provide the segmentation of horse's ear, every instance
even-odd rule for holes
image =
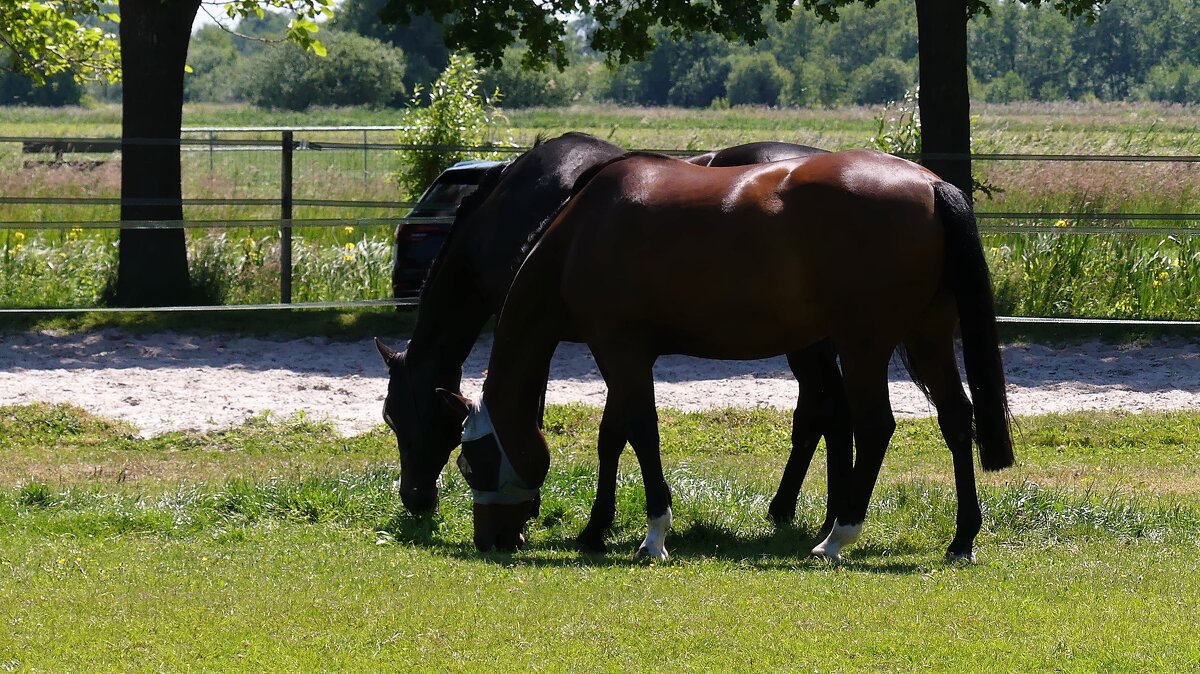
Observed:
[[[400,359],[400,354],[396,351],[385,344],[377,337],[374,340],[376,346],[385,363],[389,368],[396,364]]]
[[[471,407],[471,401],[457,393],[443,388],[437,388],[436,392],[442,399],[447,407],[455,416],[460,421],[465,420],[469,414]]]

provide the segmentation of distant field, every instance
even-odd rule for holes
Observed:
[[[1060,235],[986,237],[1006,314],[1200,319],[1200,248],[1194,235],[1181,230],[1176,236],[1093,237],[1080,244]],[[510,128],[499,131],[496,140],[523,145],[570,130],[586,131],[626,147],[696,152],[756,140],[782,140],[835,149],[863,147],[876,131],[879,108],[686,110],[590,106],[507,111]],[[1009,221],[1005,224],[1092,225],[1090,213],[1200,213],[1200,163],[989,161],[975,161],[976,176],[996,189],[991,199],[981,196],[976,208],[985,211],[1066,213],[1067,218]],[[974,149],[980,153],[1200,155],[1200,117],[1192,107],[1139,104],[1016,104],[975,106]],[[74,221],[82,224],[75,232],[44,233],[0,231],[0,306],[94,305],[115,264],[115,235],[85,228],[88,222],[117,219],[117,207],[108,205],[0,204],[0,221]],[[391,227],[351,223],[333,228],[298,229],[297,300],[376,299],[387,295]],[[195,232],[191,237],[192,266],[221,302],[275,301],[279,250],[272,229],[231,228]],[[296,152],[294,198],[392,202],[402,198],[392,177],[399,161],[394,151],[349,148]],[[203,144],[185,147],[185,198],[279,198],[279,153],[270,149],[227,151]],[[119,194],[119,170],[113,162],[90,171],[21,167],[26,158],[17,143],[0,143],[0,173],[4,197],[113,198]],[[335,108],[301,113],[268,112],[244,106],[186,106],[185,126],[246,126],[393,125],[403,123],[403,112]],[[71,110],[0,108],[0,123],[8,136],[119,136],[118,107]],[[221,221],[278,218],[278,206],[199,205],[186,207],[187,219]],[[402,208],[297,206],[295,218],[396,218],[405,214]],[[395,143],[394,132],[302,132],[297,137],[312,142]],[[1200,228],[1200,221],[1136,220],[1135,226]],[[227,138],[278,140],[278,133],[242,133]]]
[[[547,425],[554,461],[528,549],[514,555],[477,553],[469,546],[471,522],[467,489],[453,467],[445,471],[442,510],[427,520],[407,516],[392,489],[397,451],[387,428],[346,439],[309,420],[255,420],[226,432],[135,438],[125,428],[65,407],[0,407],[0,617],[0,667],[12,670],[206,669],[244,671],[321,669],[431,671],[527,668],[545,671],[639,671],[668,666],[687,671],[1186,671],[1200,659],[1193,618],[1200,610],[1200,414],[1087,414],[1020,419],[1017,468],[980,477],[985,524],[975,566],[946,565],[941,556],[955,526],[950,461],[932,420],[901,421],[869,514],[864,541],[838,566],[806,558],[823,506],[823,466],[818,456],[794,527],[772,528],[764,514],[785,457],[790,418],[784,411],[734,410],[689,414],[663,410],[664,464],[677,501],[670,562],[650,565],[631,559],[645,525],[641,481],[629,451],[624,459],[610,555],[578,555],[570,545],[586,517],[594,487],[597,408],[550,407]]]

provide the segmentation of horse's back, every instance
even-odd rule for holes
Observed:
[[[614,321],[657,326],[672,350],[714,357],[754,357],[816,340],[843,303],[870,300],[864,295],[879,292],[879,277],[887,278],[896,294],[932,296],[940,270],[943,236],[933,217],[931,174],[908,163],[876,153],[837,153],[750,167],[711,169],[655,157],[633,157],[605,168],[578,194],[555,226],[570,230],[559,235],[571,242],[564,255],[563,294],[579,315],[593,314],[608,325]],[[688,326],[712,321],[716,309],[730,334],[705,346],[687,342]],[[760,335],[762,341],[744,340],[747,331]]]

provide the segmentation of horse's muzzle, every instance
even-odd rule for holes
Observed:
[[[524,530],[526,522],[531,519],[535,511],[534,503],[520,503],[511,505],[485,505],[477,504],[473,505],[474,523],[474,543],[478,551],[485,552],[494,548],[503,551],[512,551],[524,547],[526,540]]]

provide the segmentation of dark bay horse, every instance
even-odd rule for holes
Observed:
[[[832,559],[858,539],[886,448],[895,427],[888,397],[887,367],[893,351],[903,342],[912,366],[937,408],[939,426],[952,454],[958,495],[958,528],[948,554],[968,558],[981,523],[971,451],[973,430],[985,471],[1010,466],[1013,454],[991,285],[971,206],[960,191],[917,164],[871,151],[850,151],[742,168],[706,169],[661,156],[634,153],[596,168],[580,179],[581,188],[549,226],[515,278],[496,329],[486,383],[478,405],[448,394],[448,407],[467,420],[460,465],[475,494],[475,545],[515,548],[549,468],[549,450],[538,426],[538,399],[555,346],[567,331],[588,344],[609,389],[597,441],[601,455],[631,443],[642,469],[650,530],[638,553],[665,559],[664,537],[671,523],[671,494],[662,471],[651,367],[658,355],[676,353],[716,359],[754,359],[795,352],[830,338],[837,349],[852,417],[855,452],[851,480],[831,496],[836,524],[812,553]],[[974,404],[964,394],[954,354],[955,323],[960,323],[967,377]]]
[[[585,134],[569,133],[539,144],[506,167],[497,166],[486,174],[475,191],[462,202],[449,238],[432,266],[420,298],[415,329],[406,351],[399,352],[377,342],[390,374],[384,417],[397,435],[401,466],[400,494],[405,505],[412,513],[432,510],[438,502],[437,478],[460,439],[463,425],[437,401],[436,388],[459,392],[463,364],[487,320],[499,313],[514,275],[541,230],[562,205],[583,172],[625,154],[623,148]],[[791,521],[802,480],[823,431],[830,438],[838,428],[849,445],[848,412],[838,414],[843,423],[836,422],[834,407],[820,403],[832,396],[826,390],[840,388],[840,377],[831,347],[826,346],[789,355],[789,362],[802,387],[795,417],[792,453],[770,512],[777,521]],[[814,147],[775,142],[757,142],[713,152],[687,160],[698,165],[735,166],[826,152]],[[582,547],[603,550],[603,535],[612,523],[619,450],[601,457],[598,495],[588,525],[580,537]]]

